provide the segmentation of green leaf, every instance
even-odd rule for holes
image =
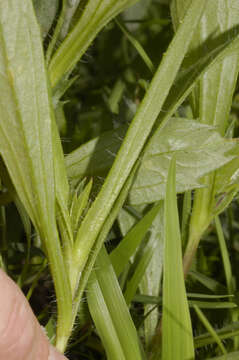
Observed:
[[[238,192],[239,188],[239,156],[238,158],[239,150],[238,141],[235,147],[230,153],[231,155],[235,155],[234,159],[232,160],[221,168],[216,171],[214,179],[214,186],[215,196],[213,204],[213,212],[216,216],[223,211],[231,202]]]
[[[139,285],[142,280],[147,268],[149,264],[152,259],[155,249],[155,243],[154,239],[150,239],[147,243],[147,244],[142,247],[142,249],[139,249],[139,254],[137,254],[135,259],[136,264],[133,264],[132,267],[134,267],[134,271],[132,277],[127,281],[126,288],[124,294],[127,305],[129,305],[133,298],[137,290]],[[137,255],[139,255],[139,261],[137,261]]]
[[[239,68],[239,54],[234,54],[224,59],[221,63],[213,65],[203,76],[194,92],[193,99],[194,116],[199,118],[200,123],[216,126],[219,132],[223,135],[226,129],[234,91]],[[203,16],[195,33],[191,47],[193,51],[191,57],[189,56],[187,60],[187,65],[194,61],[194,59],[208,52],[215,42],[216,37],[231,29],[239,23],[238,19],[239,15],[239,5],[237,0],[212,0],[207,2]],[[180,23],[191,1],[179,0],[172,0],[172,11],[175,27]],[[203,46],[200,45],[206,40]]]
[[[116,154],[120,147],[127,129],[125,125],[115,130],[106,132],[94,139],[81,146],[77,149],[67,155],[65,159],[67,168],[67,174],[70,180],[73,184],[79,182],[83,177],[88,176],[97,176],[104,175],[109,169],[112,165]]]
[[[234,139],[235,143],[235,145],[232,151],[230,151],[230,155],[234,157],[231,161],[226,164],[221,168],[216,171],[215,178],[215,190],[216,194],[220,194],[229,192],[235,185],[239,185],[239,156],[238,158],[239,150],[239,144],[237,139]]]
[[[232,302],[228,302],[222,301],[218,302],[214,302],[198,301],[193,300],[189,301],[189,307],[196,306],[199,308],[210,309],[216,310],[217,309],[233,309],[237,308],[237,304]]]
[[[16,0],[5,0],[0,2],[0,95],[0,152],[19,197],[32,221],[39,233],[43,242],[50,263],[58,301],[59,321],[57,330],[58,334],[58,347],[63,351],[65,344],[65,335],[69,333],[71,326],[71,294],[68,277],[63,259],[55,221],[55,203],[56,199],[55,186],[52,124],[55,118],[52,118],[51,105],[48,94],[48,86],[39,27],[36,20],[31,0],[20,2]]]
[[[177,204],[176,193],[176,166],[174,158],[171,162],[169,170],[166,191],[164,219],[164,264],[163,287],[163,306],[162,329],[162,360],[185,359],[189,360],[194,359],[194,351],[192,329],[188,304],[186,294],[183,271],[181,241]]]
[[[80,17],[79,20],[53,56],[49,66],[49,73],[52,86],[53,88],[65,74],[71,72],[76,64],[80,59],[96,36],[101,29],[111,20],[126,8],[138,0],[123,0],[119,1],[111,0],[89,0],[86,5],[83,12]]]
[[[221,340],[231,338],[239,335],[239,322],[234,322],[216,331]],[[195,348],[199,348],[205,346],[209,344],[213,344],[215,341],[211,334],[207,333],[206,333],[195,337],[194,341],[195,347]]]
[[[199,307],[199,308],[210,309],[228,309],[237,308],[237,304],[232,302],[226,301],[204,301],[192,300],[188,300],[188,303],[189,307],[193,307],[195,305]],[[162,297],[157,296],[143,295],[137,294],[136,296],[135,294],[133,301],[136,302],[147,304],[156,304],[161,305],[162,303]],[[207,298],[210,298],[210,296],[206,295]],[[215,297],[220,298],[220,295]],[[188,293],[187,295],[189,297],[190,297]],[[201,294],[197,294],[200,295],[203,297]],[[224,297],[226,296],[221,296]]]
[[[151,227],[149,236],[154,245],[154,253],[150,262],[147,268],[144,276],[140,284],[140,292],[145,293],[152,296],[158,296],[160,292],[163,267],[163,206],[162,206],[153,222]],[[147,303],[144,307],[144,316],[145,314],[144,327],[145,341],[147,346],[150,345],[155,334],[155,331],[158,324],[159,314],[158,308],[153,309],[153,305],[147,305]]]
[[[232,159],[235,155],[238,146],[236,140],[225,139],[220,136],[213,127],[201,124],[196,121],[180,118],[171,118],[165,126],[157,130],[149,144],[142,159],[140,168],[134,184],[130,193],[130,202],[134,204],[149,203],[163,198],[165,193],[165,187],[169,162],[172,156],[176,156],[179,165],[177,169],[177,192],[183,192],[193,188],[202,186],[198,179],[209,172],[233,161]],[[127,128],[123,127],[113,131],[108,132],[82,146],[74,151],[66,157],[67,172],[70,179],[75,182],[82,178],[84,175],[91,176],[100,176],[104,175],[111,165],[119,148],[126,129]],[[220,172],[221,176],[227,176],[225,172]],[[223,182],[223,179],[218,181]],[[226,154],[230,151],[229,155]]]
[[[115,271],[116,275],[119,276],[121,272],[122,272],[129,261],[130,257],[134,254],[141,241],[142,241],[150,227],[153,221],[162,207],[162,203],[154,206],[126,235],[115,249],[111,252],[110,257],[113,266]]]
[[[109,311],[97,278],[94,272],[92,272],[90,277],[90,281],[88,289],[87,300],[90,312],[98,333],[100,337],[107,355],[107,359],[123,360],[125,359],[124,352],[120,343],[117,332]]]
[[[73,233],[77,231],[79,224],[80,218],[82,217],[83,213],[86,208],[88,204],[90,194],[92,187],[93,183],[91,179],[82,191],[79,196],[77,196],[77,192],[74,194],[71,206],[70,213],[72,228]]]
[[[124,204],[126,198],[130,187],[131,187],[134,176],[138,166],[138,163],[133,169],[117,199],[115,202],[113,207],[108,217],[106,218],[101,230],[88,258],[87,263],[84,269],[84,271],[80,279],[78,291],[75,300],[75,305],[74,310],[76,316],[77,310],[82,298],[83,293],[87,284],[89,277],[92,271],[98,254],[102,247],[113,224],[117,217],[119,212]]]
[[[216,344],[217,343],[223,354],[227,354],[227,352],[220,338],[215,331],[212,326],[207,319],[203,313],[196,304],[195,306],[194,304],[194,308],[199,318],[205,327],[209,332],[215,340]]]
[[[164,127],[160,127],[155,133],[153,139],[150,143],[142,159],[142,163],[140,167],[129,196],[130,203],[137,205],[143,203],[150,203],[164,198],[167,175],[170,162],[173,156],[177,159],[176,191],[181,192],[198,187],[202,186],[198,180],[202,176],[225,164],[231,160],[231,156],[227,156],[227,152],[233,148],[235,143],[234,141],[222,138],[213,128],[206,125],[200,124],[196,121],[181,118],[171,118]]]
[[[126,304],[118,282],[104,246],[97,257],[95,275],[91,276],[89,280],[89,284],[87,293],[89,308],[97,329],[98,330],[105,347],[109,360],[114,359],[121,359],[130,360],[135,359],[142,360],[139,344],[138,336],[128,309]],[[112,333],[109,333],[109,329],[111,329]],[[119,351],[117,355],[117,348]]]
[[[120,22],[121,21],[116,19],[115,21],[121,30],[127,38],[135,48],[141,58],[150,71],[150,72],[154,73],[155,69],[154,65],[149,57],[143,47],[139,42],[128,30],[124,25],[124,24]]]
[[[66,7],[64,15],[64,22],[63,22],[60,34],[60,40],[63,40],[67,35],[68,34],[71,23],[73,21],[73,17],[81,1],[82,0],[70,0],[66,1]]]
[[[232,269],[230,261],[230,257],[223,231],[219,216],[215,216],[215,222],[218,239],[219,244],[223,263],[224,270],[226,281],[228,293],[231,294],[236,290],[234,284],[233,285]]]
[[[40,26],[43,38],[45,38],[49,31],[52,25],[56,15],[58,8],[59,4],[59,0],[51,0],[49,4],[49,0],[33,0],[33,3],[35,10],[38,22]]]

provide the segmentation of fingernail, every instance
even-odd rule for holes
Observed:
[[[53,346],[50,346],[49,354],[48,359],[49,360],[67,360],[67,358],[56,350]]]

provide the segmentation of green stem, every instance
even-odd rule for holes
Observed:
[[[56,294],[58,315],[57,322],[56,346],[59,351],[63,353],[65,349],[73,326],[72,321],[72,296],[69,278],[67,268],[65,263],[63,259],[62,250],[60,244],[56,227],[51,233],[46,235],[45,240],[46,248],[54,284]]]

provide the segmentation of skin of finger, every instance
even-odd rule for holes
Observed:
[[[42,330],[27,301],[25,297],[17,285],[0,269],[0,360],[67,360],[64,356],[55,351],[50,345],[46,336]]]

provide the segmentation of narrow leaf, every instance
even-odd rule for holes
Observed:
[[[55,285],[58,302],[59,319],[58,328],[58,346],[62,351],[65,346],[66,333],[69,333],[71,326],[71,294],[68,277],[63,259],[55,221],[55,188],[52,134],[52,122],[56,120],[52,118],[51,106],[48,94],[48,87],[40,31],[35,16],[31,0],[22,1],[14,0],[2,0],[0,4],[0,109],[0,152],[19,197],[32,221],[39,233],[44,244],[48,256]]]
[[[227,352],[219,337],[209,322],[205,316],[202,312],[197,305],[194,305],[194,308],[199,318],[205,327],[209,332],[215,340],[216,344],[217,343],[223,354],[227,354]]]
[[[124,359],[128,360],[135,359],[141,360],[141,353],[139,347],[138,336],[122,293],[108,256],[105,249],[103,247],[98,256],[96,263],[97,270],[94,271],[98,280],[98,285],[102,292],[103,297],[111,319],[112,320],[108,323],[113,325],[124,354]],[[107,338],[108,334],[107,317],[104,318],[103,307],[101,311],[102,316],[94,319],[97,321],[96,326],[98,325],[106,346],[111,348],[110,338]],[[90,295],[89,300],[90,300],[89,304],[91,310],[99,303],[93,290],[91,283],[94,279],[90,279],[89,284],[88,292]],[[93,309],[92,315],[96,312]]]
[[[186,294],[183,271],[181,242],[179,221],[178,214],[176,194],[176,167],[175,160],[172,160],[170,166],[168,177],[165,202],[165,213],[164,254],[163,296],[163,308],[162,331],[162,360],[182,359],[189,360],[194,359],[194,351],[192,330],[189,309]]]
[[[127,264],[130,258],[135,252],[140,243],[143,239],[150,227],[153,221],[162,207],[162,203],[154,206],[126,235],[115,249],[111,252],[110,257],[113,266],[116,274],[118,277],[122,271]]]

